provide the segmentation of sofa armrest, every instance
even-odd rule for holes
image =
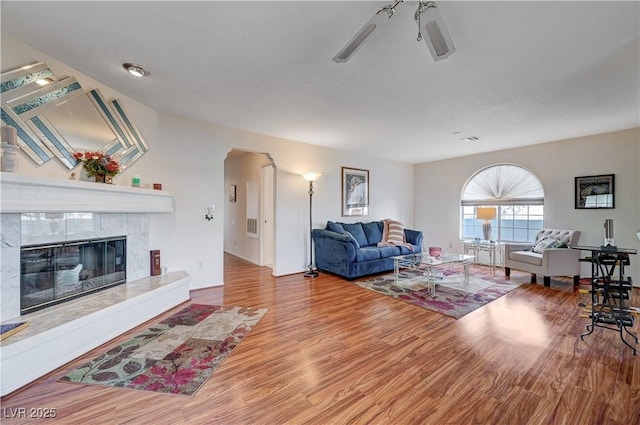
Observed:
[[[314,244],[316,250],[315,255],[318,267],[326,260],[333,262],[335,261],[348,263],[356,261],[356,254],[359,248],[356,241],[352,238],[346,235],[324,229],[312,229],[312,236]]]
[[[324,229],[313,229],[312,234],[313,239],[317,239],[326,238],[334,240],[338,242],[349,243],[355,245],[355,243],[353,239],[344,234],[339,233]]]
[[[576,249],[566,248],[551,248],[543,251],[542,256],[542,267],[547,271],[549,276],[570,275],[580,275],[580,266],[579,259],[581,255],[580,251]]]
[[[423,232],[421,231],[409,229],[404,229],[406,241],[422,249],[423,236]]]
[[[529,250],[531,249],[531,244],[527,243],[505,243],[504,246],[504,257],[508,260],[510,252]]]

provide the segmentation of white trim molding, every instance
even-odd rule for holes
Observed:
[[[43,212],[107,212],[130,213],[170,213],[174,211],[174,198],[172,193],[164,191],[74,180],[59,180],[2,172],[0,176],[1,192],[1,213]]]

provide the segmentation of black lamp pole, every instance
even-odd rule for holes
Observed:
[[[304,277],[314,278],[318,277],[318,273],[315,269],[313,262],[313,251],[312,228],[312,200],[314,192],[313,191],[313,181],[309,179],[309,192],[308,190],[309,198],[309,233],[310,247],[309,251],[310,255],[308,267],[308,271],[304,275]]]
[[[314,192],[313,191],[313,182],[318,179],[321,175],[321,173],[310,171],[302,175],[305,180],[309,182],[309,192],[308,190],[309,198],[309,258],[308,271],[304,275],[305,277],[314,278],[318,277],[318,273],[315,269],[313,262],[313,248],[312,225],[312,200]]]

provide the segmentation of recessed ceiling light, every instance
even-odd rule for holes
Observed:
[[[143,77],[149,75],[149,72],[145,70],[142,66],[136,64],[130,63],[125,63],[121,66],[125,69],[131,74],[137,77]]]
[[[54,81],[53,79],[49,77],[47,77],[40,79],[36,80],[36,84],[43,86],[47,85],[53,82]]]
[[[466,137],[461,139],[462,141],[469,142],[475,141],[479,140],[479,138],[475,136],[469,136],[471,137]]]

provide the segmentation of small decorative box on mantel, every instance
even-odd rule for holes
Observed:
[[[157,276],[161,274],[160,250],[151,250],[150,253],[150,275],[153,276]]]

